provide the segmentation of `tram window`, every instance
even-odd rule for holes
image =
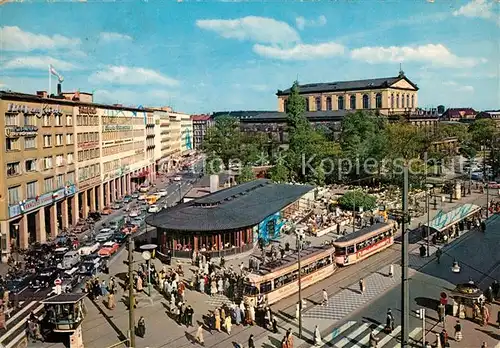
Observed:
[[[265,294],[271,291],[272,289],[272,283],[271,281],[267,281],[267,282],[260,284],[260,294]]]
[[[248,284],[245,284],[243,291],[245,295],[250,295],[248,296],[256,295],[258,292],[256,287],[252,285]]]
[[[298,272],[296,271],[294,271],[292,272],[276,278],[274,281],[275,286],[274,289],[277,289],[288,284],[292,282],[298,278]]]
[[[354,245],[350,246],[348,246],[347,249],[347,253],[349,254],[353,254],[355,252]]]
[[[339,255],[339,256],[347,254],[346,253],[346,248],[336,248],[335,251],[335,255]]]

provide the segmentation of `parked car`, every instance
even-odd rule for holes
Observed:
[[[109,215],[113,212],[112,211],[111,207],[107,206],[106,206],[101,213],[103,215]]]
[[[55,249],[53,254],[54,262],[57,266],[58,263],[62,263],[64,256],[69,250],[69,248],[65,247],[60,247],[56,249]]]
[[[114,234],[112,239],[117,243],[122,244],[125,242],[128,236],[128,234],[120,232]]]
[[[112,238],[114,232],[115,231],[109,228],[102,228],[99,233],[95,238],[96,241],[99,242],[105,242]]]
[[[131,197],[134,199],[137,199],[139,197],[139,193],[137,192],[133,192],[135,193],[132,193]]]
[[[125,234],[130,234],[134,233],[138,231],[138,226],[133,224],[127,224],[122,228],[121,232]]]
[[[128,195],[126,195],[123,200],[124,204],[125,202],[126,204],[131,202],[132,201],[132,197]]]
[[[173,179],[173,181],[178,182],[179,182],[183,179],[182,178],[181,176],[175,176]]]
[[[154,204],[150,206],[148,210],[149,213],[157,213],[161,210],[160,206]]]
[[[130,218],[132,218],[136,217],[140,215],[140,211],[136,209],[132,210],[131,210],[128,215],[129,215]]]
[[[95,212],[90,212],[89,215],[90,218],[97,222],[97,221],[101,220],[102,217],[100,212],[94,211]]]
[[[54,285],[54,281],[58,278],[58,272],[57,268],[53,267],[49,267],[42,270],[38,272],[36,276],[30,283],[30,287],[34,289],[39,289],[51,287]]]
[[[12,295],[20,292],[29,286],[30,282],[34,279],[34,275],[30,273],[26,273],[15,278],[9,279],[5,282],[5,289],[7,289],[11,294]]]
[[[141,193],[138,197],[137,199],[140,201],[145,201],[148,195],[144,193]]]
[[[158,190],[155,194],[161,197],[165,197],[168,196],[168,191],[165,189],[162,189]]]
[[[500,184],[494,181],[490,181],[492,182],[488,182],[488,187],[491,189],[498,189],[500,188]]]
[[[89,255],[95,253],[99,250],[100,246],[100,243],[98,242],[90,242],[92,241],[85,243],[78,251],[82,257],[83,256]]]
[[[88,276],[92,276],[96,275],[99,271],[101,267],[101,258],[97,255],[90,255],[85,257],[84,258],[82,263],[80,266],[79,274],[82,275]]]
[[[112,205],[111,208],[111,209],[116,210],[120,210],[123,206],[123,205],[116,203]]]
[[[102,257],[109,257],[111,256],[118,251],[119,247],[119,244],[115,242],[110,241],[103,244],[101,248],[98,252],[98,255]]]

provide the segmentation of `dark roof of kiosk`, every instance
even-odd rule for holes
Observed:
[[[192,232],[233,230],[256,225],[269,216],[279,211],[294,202],[314,188],[313,186],[305,185],[276,184],[267,179],[260,179],[228,188],[214,193],[170,208],[148,217],[145,222],[152,226],[169,230],[185,231]]]
[[[76,303],[88,295],[84,293],[80,293],[78,294],[62,294],[51,297],[41,302],[44,304],[49,304],[68,303]]]
[[[335,240],[335,242],[345,242],[356,239],[357,238],[361,236],[365,235],[383,227],[392,225],[389,223],[375,223],[374,225],[366,227],[354,232],[341,237]]]

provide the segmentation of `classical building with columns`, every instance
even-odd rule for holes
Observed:
[[[306,98],[306,111],[313,112],[328,112],[333,113],[337,112],[341,113],[345,110],[376,110],[383,115],[390,115],[402,113],[414,110],[418,107],[418,89],[417,85],[407,78],[402,70],[398,76],[361,80],[318,83],[299,85],[299,93]],[[292,89],[278,90],[276,94],[278,98],[278,112],[286,112],[286,101]]]
[[[155,179],[155,124],[152,110],[139,107],[127,107],[120,105],[106,105],[93,103],[92,95],[87,93],[59,93],[49,98],[46,92],[39,92],[35,95],[10,92],[0,92],[0,125],[5,131],[5,135],[0,138],[3,154],[0,159],[4,172],[0,177],[0,234],[2,261],[6,261],[13,249],[26,249],[32,242],[43,242],[56,236],[60,230],[75,224],[79,219],[88,217],[89,211],[99,211],[117,199],[136,190],[140,184],[148,184]]]

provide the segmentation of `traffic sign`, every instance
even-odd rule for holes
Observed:
[[[54,283],[56,286],[60,285],[58,286],[62,285],[62,280],[59,278],[57,278],[54,282]]]

